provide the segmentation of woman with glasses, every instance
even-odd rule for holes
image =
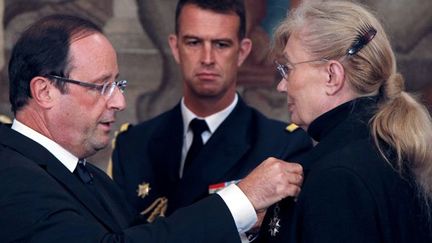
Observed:
[[[432,175],[432,122],[426,108],[404,90],[404,80],[397,71],[395,57],[383,27],[374,15],[364,7],[352,2],[332,1],[307,1],[291,12],[276,30],[274,52],[277,56],[275,64],[282,77],[277,90],[286,94],[288,107],[292,121],[305,129],[316,142],[314,149],[301,161],[305,172],[305,177],[301,192],[295,200],[284,200],[268,210],[261,229],[260,238],[262,242],[432,242],[431,225]]]

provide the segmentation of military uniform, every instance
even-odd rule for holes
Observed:
[[[295,161],[295,157],[311,148],[311,141],[304,131],[300,129],[290,132],[285,130],[287,124],[277,121],[268,119],[239,99],[234,109],[211,136],[191,165],[180,179],[179,173],[184,130],[180,103],[171,110],[155,118],[132,127],[118,136],[112,158],[113,166],[113,178],[124,191],[128,200],[141,212],[151,206],[156,210],[166,209],[168,215],[178,208],[187,206],[205,197],[210,193],[227,185],[242,179],[258,165],[268,157],[289,158]]]

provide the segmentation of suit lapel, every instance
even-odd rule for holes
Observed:
[[[153,136],[150,140],[149,148],[150,160],[157,171],[157,175],[164,175],[168,174],[168,178],[163,178],[172,181],[170,182],[175,182],[179,180],[179,175],[183,137],[183,122],[181,114],[180,106],[179,104],[168,113],[166,119],[162,120],[153,133]]]
[[[114,231],[118,230],[119,226],[104,210],[96,199],[85,187],[70,171],[47,150],[39,144],[19,133],[12,130],[12,129],[1,126],[0,131],[1,137],[8,137],[5,141],[0,142],[23,155],[36,163],[62,185],[63,188],[71,194],[97,219],[106,227]]]
[[[64,166],[55,164],[60,162],[57,161],[48,162],[46,170],[50,174],[69,191],[74,195],[76,199],[82,203],[99,221],[107,227],[114,231],[120,230],[120,227],[106,211],[101,205],[98,201],[96,197],[86,188],[84,184],[77,179],[74,175],[67,170]]]

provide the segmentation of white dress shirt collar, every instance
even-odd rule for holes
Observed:
[[[183,120],[184,128],[183,134],[187,133],[189,128],[189,124],[194,118],[198,118],[203,119],[205,120],[210,130],[210,132],[212,135],[219,126],[229,115],[235,107],[238,102],[238,96],[236,93],[233,101],[229,106],[222,110],[216,113],[206,117],[199,117],[195,114],[189,109],[188,109],[184,103],[184,98],[182,98],[181,103],[181,111]]]
[[[16,131],[36,142],[40,144],[56,157],[67,169],[73,173],[76,167],[78,162],[78,158],[66,150],[58,144],[45,136],[39,133],[27,126],[15,119],[14,118],[11,128]]]

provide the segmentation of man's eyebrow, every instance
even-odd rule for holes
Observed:
[[[222,42],[220,41],[232,43],[235,41],[231,38],[227,38],[229,37],[225,38],[216,38],[209,40],[212,42]],[[183,40],[188,39],[192,39],[203,40],[203,38],[201,37],[196,36],[192,35],[186,35],[182,36],[182,38]]]
[[[101,75],[101,76],[94,79],[93,78],[93,82],[98,83],[102,83],[107,82],[105,81],[111,79],[112,75],[108,74],[105,74]],[[119,77],[119,73],[117,73],[114,77],[114,79],[117,79]]]
[[[233,43],[234,41],[233,39],[229,38],[218,38],[210,40],[213,42],[224,42]]]
[[[185,39],[199,39],[199,40],[203,38],[201,38],[193,35],[184,35],[180,38],[184,40]]]

